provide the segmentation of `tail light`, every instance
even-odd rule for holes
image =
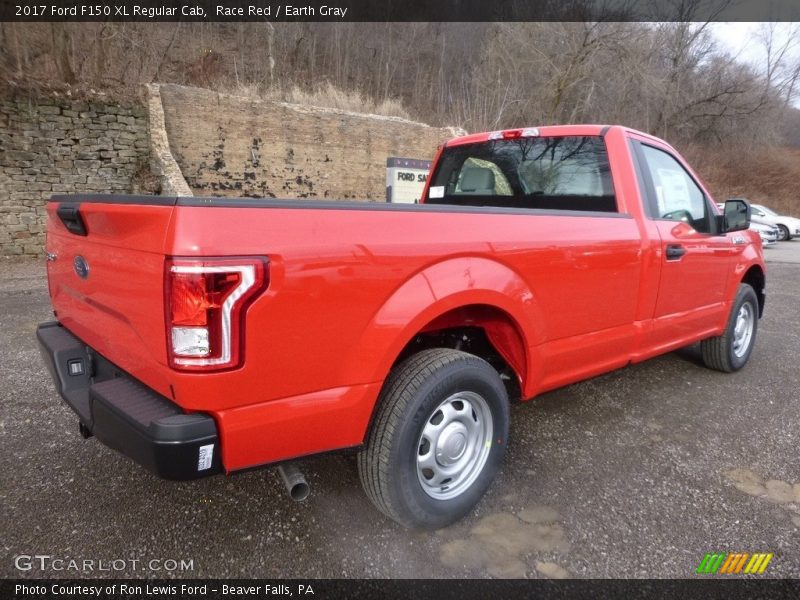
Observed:
[[[184,370],[215,370],[235,368],[242,364],[246,308],[268,284],[267,260],[260,258],[171,258],[166,263],[165,302],[169,366]]]

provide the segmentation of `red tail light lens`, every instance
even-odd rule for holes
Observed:
[[[243,356],[244,318],[247,306],[268,284],[267,260],[263,259],[193,259],[173,258],[166,261],[166,315],[169,364],[174,368],[188,370],[209,370],[235,368],[241,364]]]

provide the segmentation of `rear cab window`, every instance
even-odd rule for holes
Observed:
[[[578,211],[618,212],[605,142],[599,136],[561,136],[556,137],[520,137],[453,146],[444,149],[434,173],[425,203],[436,204]]]

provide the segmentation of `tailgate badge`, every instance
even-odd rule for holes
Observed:
[[[85,279],[89,276],[89,267],[87,262],[82,256],[78,255],[73,259],[73,265],[75,272],[80,278]]]
[[[53,252],[45,251],[46,256],[46,260],[49,262],[54,262],[57,258],[58,257],[57,253]]]

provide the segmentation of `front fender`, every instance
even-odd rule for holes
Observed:
[[[749,270],[755,266],[759,267],[765,276],[767,270],[763,255],[763,249],[759,247],[756,244],[753,243],[743,246],[741,251],[735,258],[735,263],[732,276],[728,280],[728,287],[725,298],[731,303],[735,297],[738,287]]]
[[[764,280],[766,279],[766,265],[763,254],[763,248],[758,244],[752,243],[743,247],[735,258],[735,263],[732,270],[732,274],[729,278],[725,297],[728,310],[725,311],[725,317],[719,326],[723,329],[726,325],[730,306],[736,296],[739,285],[748,277],[748,273],[755,267],[760,270]],[[763,315],[763,310],[765,299],[765,289],[754,289],[759,298],[761,308],[759,317]]]

